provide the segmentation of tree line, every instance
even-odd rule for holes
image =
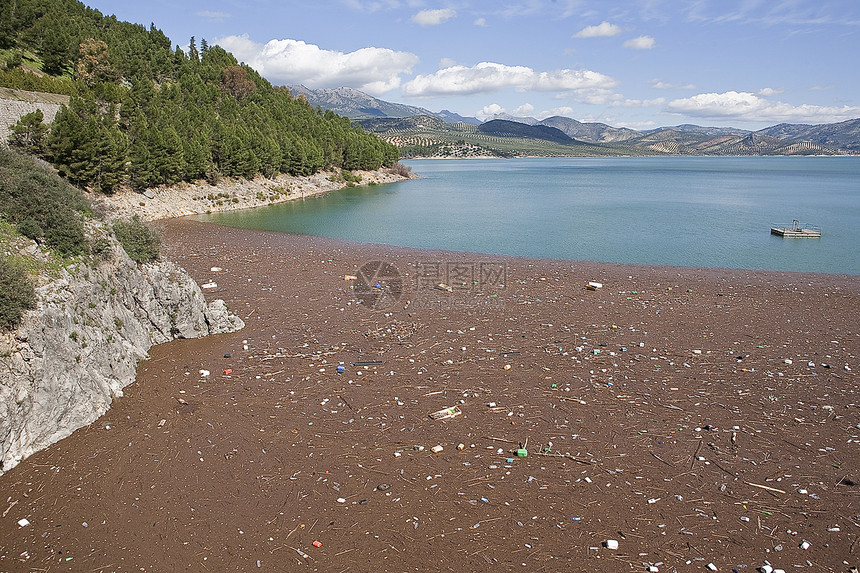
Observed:
[[[186,49],[174,47],[159,29],[119,21],[73,0],[16,0],[0,8],[0,50],[7,54],[5,70],[0,70],[0,85],[25,89],[28,76],[40,78],[31,82],[42,90],[72,95],[68,106],[61,109],[48,130],[38,112],[24,117],[13,129],[10,143],[49,160],[70,182],[108,193],[125,183],[137,189],[203,179],[216,183],[219,178],[311,174],[324,169],[371,170],[393,165],[399,157],[398,149],[330,111],[314,108],[303,98],[294,98],[287,88],[274,86],[222,48],[191,39]],[[40,65],[43,75],[27,72],[25,57]]]

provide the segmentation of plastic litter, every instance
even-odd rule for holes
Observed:
[[[432,420],[439,420],[452,418],[458,416],[462,414],[462,412],[458,406],[453,406],[439,410],[428,415]]]

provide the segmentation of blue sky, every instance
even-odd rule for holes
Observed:
[[[860,1],[856,0],[470,0],[339,0],[307,2],[272,0],[153,0],[143,3],[120,0],[94,0],[87,4],[123,20],[160,27],[176,44],[186,47],[191,36],[225,47],[276,85],[303,84],[311,88],[349,86],[386,100],[486,119],[496,113],[542,118],[557,115],[639,129],[686,123],[756,129],[780,123],[831,123],[860,117]]]

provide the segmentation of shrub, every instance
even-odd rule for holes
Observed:
[[[131,220],[121,221],[116,221],[113,226],[114,234],[132,260],[139,263],[145,263],[157,260],[160,253],[161,241],[157,232],[140,220],[138,216],[134,216]]]
[[[403,177],[410,177],[412,172],[412,168],[403,164],[398,162],[396,163],[390,168],[390,172],[394,174],[399,175]]]
[[[32,158],[6,149],[0,149],[0,210],[7,220],[17,224],[19,232],[30,238],[45,243],[63,255],[76,255],[84,253],[88,248],[84,233],[82,216],[90,213],[88,202],[81,192],[45,168]]]
[[[351,172],[351,171],[342,168],[341,173],[341,178],[349,184],[356,184],[362,182],[362,177]]]
[[[18,231],[23,235],[34,240],[38,240],[44,236],[44,231],[37,221],[32,218],[27,218],[18,224]]]
[[[34,288],[26,273],[19,265],[8,259],[0,257],[0,328],[13,329],[18,325],[24,312],[35,307],[36,300]]]

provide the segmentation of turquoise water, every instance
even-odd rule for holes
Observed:
[[[540,158],[501,160],[424,160],[407,162],[421,179],[386,185],[347,189],[319,197],[262,208],[209,215],[201,218],[224,225],[324,236],[358,242],[531,257],[628,263],[860,274],[860,157],[708,157],[676,158]],[[772,224],[791,224],[793,219],[822,227],[821,239],[786,239],[769,234]]]

